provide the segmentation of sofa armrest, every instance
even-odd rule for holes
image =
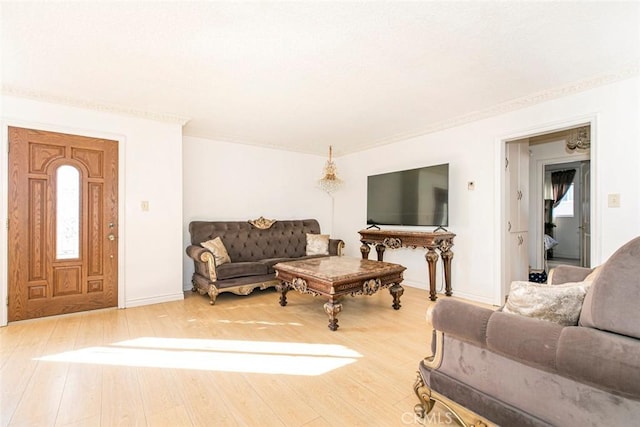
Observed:
[[[589,268],[567,265],[560,265],[551,270],[548,280],[548,283],[553,284],[559,284],[573,282],[580,282],[584,280],[593,270]]]
[[[556,352],[560,335],[564,327],[556,323],[539,319],[503,312],[496,312],[491,317],[487,326],[487,343],[488,349],[512,359],[530,365],[543,368],[550,371],[556,371]]]
[[[435,305],[432,315],[433,327],[437,330],[482,347],[486,347],[486,333],[488,321],[494,310],[470,304],[455,300],[445,299],[447,300],[439,300]]]
[[[197,274],[198,273],[213,281],[217,281],[217,275],[215,262],[215,258],[209,250],[197,245],[189,245],[186,250],[187,255],[194,260]]]
[[[203,262],[204,260],[200,258],[202,254],[209,251],[203,247],[198,245],[189,245],[186,249],[186,254],[195,261]]]
[[[341,256],[345,245],[344,241],[340,239],[330,239],[329,242],[329,255],[336,255]]]

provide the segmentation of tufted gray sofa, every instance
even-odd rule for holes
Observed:
[[[313,218],[303,220],[277,220],[267,228],[259,228],[247,221],[192,221],[189,226],[191,245],[187,247],[186,253],[194,262],[195,270],[192,278],[193,290],[203,295],[208,294],[210,298],[210,304],[214,305],[219,292],[230,292],[240,295],[247,295],[256,288],[265,289],[278,283],[273,266],[279,262],[322,256],[341,255],[345,243],[340,239],[329,239],[329,255],[306,255],[306,234],[320,234],[320,224]],[[213,254],[199,244],[220,236],[232,262],[217,266]]]

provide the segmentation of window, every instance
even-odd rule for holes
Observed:
[[[56,260],[79,258],[80,226],[80,175],[78,169],[72,166],[66,165],[58,167],[56,178],[56,185],[57,189],[56,200]]]
[[[574,184],[572,183],[567,191],[565,195],[560,201],[559,206],[553,208],[553,217],[574,217]]]

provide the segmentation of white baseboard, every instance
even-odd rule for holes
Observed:
[[[454,288],[452,291],[453,295],[460,298],[469,300],[490,305],[496,305],[491,299],[473,294],[466,293],[458,291]],[[401,285],[420,289],[424,290],[429,291],[429,285],[423,282],[419,282],[404,280]],[[438,287],[437,292],[438,299],[447,298],[444,293],[444,289],[439,289]]]
[[[125,308],[129,308],[134,307],[154,304],[174,301],[183,300],[185,295],[181,292],[181,293],[162,295],[144,298],[130,299],[125,301]]]
[[[494,306],[496,305],[491,299],[473,294],[466,293],[457,291],[456,289],[452,289],[453,295],[460,298],[469,300],[490,305]],[[429,287],[427,283],[405,280],[401,284],[402,286],[416,288],[424,290],[429,292]],[[444,289],[436,288],[438,299],[448,298],[444,293]]]
[[[403,280],[401,283],[402,286],[406,286],[414,288],[416,288],[429,291],[428,285],[422,282],[418,282],[407,280]]]
[[[495,306],[496,306],[495,302],[489,298],[478,296],[478,295],[461,292],[454,289],[451,291],[453,292],[453,296],[473,301],[490,305]],[[441,296],[441,294],[438,294],[439,299]],[[447,297],[443,295],[442,295],[445,299]]]

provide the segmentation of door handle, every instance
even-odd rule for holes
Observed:
[[[108,240],[113,241],[115,240],[115,236],[114,234],[110,234],[107,236]]]

